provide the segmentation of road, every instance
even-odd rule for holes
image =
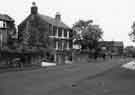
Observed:
[[[84,94],[82,95],[135,95],[135,71],[126,70],[120,67],[116,67],[114,68],[110,71],[103,75],[99,76],[95,78],[93,78],[89,77],[82,81],[78,83],[77,88],[76,86],[75,90],[78,90]],[[83,94],[78,94],[80,95],[81,95]],[[76,95],[77,95],[77,94],[73,94]],[[65,92],[66,94],[66,91]]]
[[[127,91],[126,87],[130,89],[130,88],[134,87],[135,82],[134,81],[135,77],[129,77],[127,76],[131,74],[130,73],[126,75],[121,75],[124,71],[120,69],[118,64],[122,61],[117,59],[118,60],[114,60],[102,62],[94,64],[95,63],[81,64],[77,64],[58,66],[59,67],[43,68],[39,69],[30,71],[12,72],[11,72],[0,74],[0,95],[109,95],[104,93],[108,93],[112,95],[118,95],[115,93],[119,92],[124,91],[122,94],[117,94],[120,95],[131,95],[129,94],[125,94],[124,92]],[[114,89],[115,94],[111,94]],[[116,90],[120,88],[120,91]]]

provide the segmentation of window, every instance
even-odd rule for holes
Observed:
[[[56,51],[59,47],[58,46],[58,40],[57,42],[56,40],[55,45]]]
[[[64,41],[62,41],[62,50],[64,50]]]
[[[0,28],[4,28],[3,27],[4,22],[2,21],[0,21]]]
[[[49,24],[49,34],[50,32],[52,36],[53,35],[53,31],[52,26],[53,25]]]
[[[69,31],[67,31],[67,38],[69,38]]]
[[[62,40],[62,50],[66,49],[67,47],[67,42],[64,40]]]
[[[3,28],[6,28],[6,22],[3,22]]]
[[[62,35],[62,28],[59,28],[58,35],[60,38]]]
[[[69,48],[72,48],[72,41],[69,41]]]
[[[72,38],[73,35],[72,31],[69,31],[69,38]]]
[[[3,36],[1,32],[0,37],[0,47],[2,47],[3,41]]]
[[[56,36],[57,32],[57,28],[55,27],[53,27],[53,36]]]
[[[68,31],[64,30],[64,37],[67,37],[67,32]]]
[[[67,43],[67,51],[69,48],[69,41],[67,41],[66,45]]]
[[[68,48],[67,47],[67,41],[64,41],[64,49]]]
[[[62,38],[64,38],[64,29],[62,29]]]
[[[62,43],[61,39],[58,43],[58,47],[61,51],[62,47]]]

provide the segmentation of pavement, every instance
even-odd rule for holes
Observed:
[[[29,71],[39,69],[42,67],[38,65],[27,65],[29,66],[25,66],[22,68],[13,67],[9,67],[3,66],[5,67],[0,67],[0,75],[1,73],[14,72],[27,71]]]
[[[0,76],[0,95],[64,95],[85,95],[85,89],[82,92],[82,89],[79,90],[79,88],[74,90],[79,83],[80,85],[84,81],[88,79],[94,79],[100,76],[104,76],[107,72],[111,72],[113,69],[114,68],[118,67],[122,64],[129,61],[129,59],[117,58],[119,59],[108,60],[100,62],[90,63],[77,63],[64,65],[60,65],[52,67],[45,68],[41,68],[33,70],[26,71],[12,72],[1,73]],[[86,92],[86,95],[90,95],[91,94],[87,94]]]

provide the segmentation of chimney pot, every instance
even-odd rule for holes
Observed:
[[[61,16],[59,12],[56,12],[56,16],[55,17],[56,21],[61,21]]]

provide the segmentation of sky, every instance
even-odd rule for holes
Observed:
[[[131,39],[129,38],[128,34],[131,30],[131,26],[133,22],[134,20],[135,22],[135,1],[133,0],[0,0],[1,1],[0,6],[0,13],[3,14],[7,14],[13,18],[14,18],[17,26],[23,20],[30,14],[30,7],[32,6],[32,2],[34,1],[38,7],[38,12],[41,14],[47,15],[53,17],[54,17],[56,12],[58,12],[60,13],[62,17],[62,21],[66,23],[68,26],[72,27],[73,24],[79,20],[88,20],[92,19],[96,25],[97,24],[100,25],[100,26],[104,32],[103,37],[104,40],[111,41],[123,41],[125,46],[132,45],[134,45],[135,47],[135,43],[132,43]]]

